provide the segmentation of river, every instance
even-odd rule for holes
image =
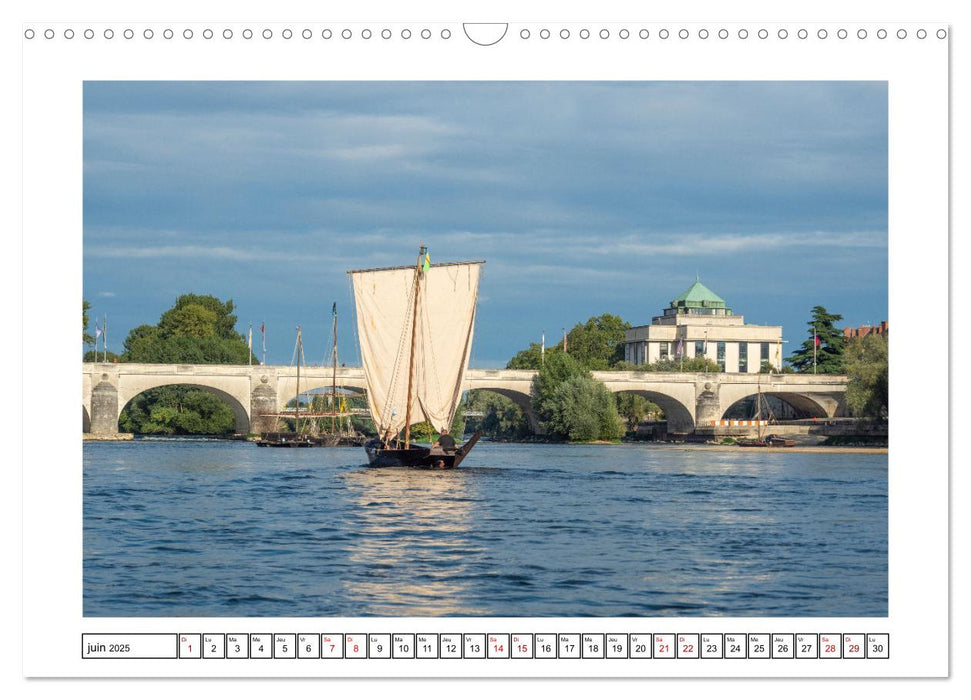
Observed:
[[[446,472],[367,468],[363,448],[262,449],[243,441],[139,440],[128,442],[86,442],[83,447],[84,609],[85,616],[532,616],[887,616],[887,454],[765,453],[642,444],[598,445],[521,445],[480,442],[458,470]]]

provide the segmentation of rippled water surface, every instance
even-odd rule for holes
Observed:
[[[507,445],[480,443],[459,470],[447,472],[366,468],[363,448],[261,449],[249,443],[189,441],[137,441],[84,444],[84,612],[90,616],[617,616],[719,615],[744,616],[885,616],[887,612],[887,455],[732,452],[649,445]]]

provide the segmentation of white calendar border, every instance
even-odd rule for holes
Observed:
[[[947,76],[942,71],[948,44],[932,39],[917,50],[890,40],[835,49],[832,42],[819,52],[811,44],[766,57],[766,47],[736,42],[731,46],[693,43],[640,53],[618,45],[586,52],[581,58],[575,44],[507,44],[499,51],[466,45],[456,50],[456,59],[439,63],[426,50],[405,54],[394,45],[347,44],[343,71],[335,71],[299,48],[288,47],[286,63],[279,48],[228,48],[216,66],[207,66],[199,45],[160,52],[153,45],[137,42],[124,49],[125,61],[118,62],[118,47],[98,43],[83,51],[59,41],[24,45],[24,338],[47,338],[46,344],[24,354],[24,376],[34,376],[42,364],[68,368],[33,386],[61,394],[64,386],[80,388],[76,368],[76,307],[62,298],[81,295],[80,81],[84,79],[585,79],[857,79],[890,81],[890,314],[894,329],[892,403],[897,407],[918,401],[947,406],[947,384],[927,389],[904,368],[926,364],[925,336],[918,324],[947,328],[947,308],[928,309],[910,293],[919,287],[932,299],[947,299]],[[890,632],[893,655],[889,662],[773,661],[672,662],[664,667],[607,660],[532,661],[520,665],[508,660],[463,661],[453,672],[463,676],[730,675],[941,675],[947,673],[947,656],[921,640],[948,638],[947,535],[947,445],[941,432],[930,443],[905,434],[896,417],[890,461],[890,613],[888,618],[778,619],[753,618],[569,619],[306,619],[253,620],[241,619],[82,618],[81,613],[80,442],[75,435],[51,435],[25,425],[24,444],[46,444],[61,457],[42,464],[24,459],[24,672],[28,675],[228,675],[221,662],[80,661],[80,633],[101,631],[220,632],[267,630],[273,632],[508,632],[526,631],[723,633],[728,632]],[[438,662],[368,661],[350,664],[336,673],[355,676],[453,675]],[[322,670],[298,667],[303,661],[272,660],[272,665],[235,662],[229,676],[320,675]],[[50,231],[74,232],[57,242],[61,260],[50,262]],[[38,412],[37,395],[24,395],[24,415]],[[846,23],[850,26],[917,28],[922,25]],[[785,22],[785,27],[821,27],[823,23]],[[745,23],[749,26],[776,28],[773,23]],[[928,30],[947,26],[926,22]]]

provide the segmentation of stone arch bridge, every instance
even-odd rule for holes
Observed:
[[[120,412],[134,397],[147,390],[168,385],[192,385],[211,392],[224,400],[234,412],[237,433],[272,431],[275,420],[264,415],[278,413],[296,393],[296,369],[285,366],[141,364],[132,363],[83,363],[83,427],[85,432],[105,436],[117,435]],[[780,374],[767,375],[722,373],[656,373],[629,371],[601,371],[592,374],[612,392],[631,392],[640,394],[664,409],[670,433],[687,434],[714,424],[735,404],[761,392],[786,402],[805,415],[823,418],[845,415],[845,396],[847,377],[837,375]],[[534,430],[538,428],[530,398],[530,387],[536,372],[532,370],[491,370],[469,369],[463,386],[467,390],[489,390],[508,397],[524,410]],[[331,387],[332,367],[301,367],[300,387],[302,392]],[[338,385],[363,391],[365,384],[361,367],[340,367],[337,372]]]

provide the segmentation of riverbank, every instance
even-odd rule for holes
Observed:
[[[827,454],[888,454],[888,447],[858,447],[813,445],[788,447],[746,447],[734,445],[700,444],[679,444],[669,443],[665,446],[678,450],[693,451],[699,450],[707,451],[767,453],[797,453],[804,454],[808,453]]]

